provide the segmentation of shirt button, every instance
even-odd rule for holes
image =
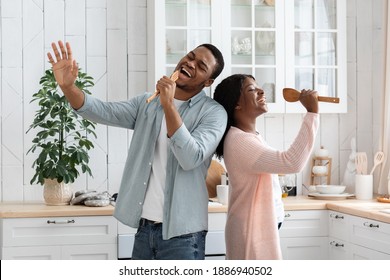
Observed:
[[[142,202],[139,202],[139,205],[142,205]]]
[[[142,184],[146,185],[148,183],[145,182]]]
[[[149,165],[152,165],[151,161],[150,163],[149,161]]]

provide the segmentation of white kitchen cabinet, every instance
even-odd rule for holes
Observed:
[[[354,247],[354,256],[358,255],[357,252],[360,252],[359,256],[363,256],[368,259],[390,259],[390,224],[364,218],[353,216],[351,216],[350,223],[349,232],[350,238],[350,242],[358,246],[363,247],[370,250],[376,252],[371,252],[366,255],[365,256],[362,252],[368,251],[358,247]]]
[[[351,259],[356,260],[390,260],[390,255],[365,247],[353,244],[351,246]]]
[[[0,220],[2,236],[1,245],[1,259],[86,259],[90,260],[95,259],[116,259],[117,255],[117,222],[115,218],[111,216],[87,216],[83,217],[59,217],[37,218],[10,218]]]
[[[225,259],[226,252],[225,239],[225,226],[227,217],[227,213],[222,212],[220,213],[209,213],[208,218],[208,232],[206,236],[206,242],[205,249],[206,259]]]
[[[226,53],[228,49],[223,49],[223,45],[220,44],[222,40],[221,17],[221,11],[224,1],[220,0],[165,0],[163,1],[147,0],[148,14],[148,81],[149,91],[154,92],[156,81],[164,75],[170,75],[173,71],[180,59],[189,51],[201,44],[206,43],[211,43],[220,46],[223,53]],[[213,87],[205,89],[209,96]]]
[[[329,259],[334,260],[347,260],[352,258],[351,243],[347,240],[349,240],[349,225],[350,217],[349,215],[333,211],[329,211],[329,238],[328,242],[329,252]]]
[[[352,260],[358,259],[377,260],[390,259],[390,224],[368,219],[333,211],[329,211],[329,259],[343,259]]]
[[[283,257],[283,259],[290,260],[311,260],[315,259],[320,260],[328,259],[328,223],[327,210],[305,210],[303,211],[285,211],[285,219],[279,233],[280,233],[280,240]]]
[[[225,61],[225,70],[207,93],[211,96],[216,85],[226,76],[237,73],[252,74],[265,92],[270,113],[303,112],[302,106],[292,103],[286,103],[282,96],[282,90],[285,86],[299,89],[310,88],[318,90],[320,95],[340,98],[340,104],[321,104],[321,112],[341,113],[347,111],[346,68],[346,1],[297,0],[291,1],[227,0],[170,0],[160,1],[148,0],[148,83],[150,91],[154,91],[156,81],[163,75],[170,75],[178,62],[188,51],[203,43],[212,43],[222,51]]]
[[[285,37],[286,61],[285,65],[286,73],[286,86],[298,89],[313,88],[317,90],[321,96],[340,97],[340,104],[326,103],[321,103],[321,112],[339,113],[343,113],[347,112],[347,83],[346,30],[346,0],[334,0],[330,1],[316,0],[295,0],[293,1],[284,1],[286,22]],[[296,101],[295,103],[286,103],[286,112],[306,112]]]

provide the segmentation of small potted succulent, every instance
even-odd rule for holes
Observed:
[[[88,166],[89,160],[88,151],[94,147],[93,143],[88,136],[91,135],[96,138],[95,129],[96,124],[81,117],[75,113],[63,94],[59,92],[59,88],[54,76],[52,69],[46,70],[40,81],[41,88],[34,94],[30,103],[34,102],[38,102],[39,108],[36,112],[34,119],[27,132],[36,131],[36,135],[32,142],[33,144],[27,153],[38,153],[38,156],[33,163],[33,168],[35,168],[35,173],[30,182],[31,184],[38,183],[44,186],[44,198],[47,205],[67,205],[72,198],[73,193],[69,184],[74,182],[80,174],[80,168],[82,173],[87,173],[92,176],[91,168]],[[79,70],[77,79],[75,85],[85,93],[90,94],[89,88],[94,85],[93,78]]]

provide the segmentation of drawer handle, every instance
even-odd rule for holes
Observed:
[[[330,217],[336,219],[344,219],[344,216],[336,214],[330,214]]]
[[[291,216],[288,212],[287,215],[286,213],[284,217],[287,218],[291,217]]]
[[[47,223],[50,224],[66,224],[75,223],[75,220],[47,220]]]
[[[375,224],[367,222],[363,222],[365,223],[363,225],[367,227],[374,228],[379,228],[379,224]]]
[[[334,241],[330,242],[330,245],[336,247],[344,247],[344,244],[336,242],[337,241]]]

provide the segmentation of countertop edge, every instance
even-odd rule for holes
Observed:
[[[292,197],[283,198],[285,211],[322,210],[331,210],[387,223],[390,223],[390,214],[379,212],[384,209],[390,209],[390,203],[383,203],[379,202],[375,199],[371,200],[358,200],[354,199],[332,200],[322,200],[301,195]],[[82,205],[48,206],[41,202],[33,203],[28,203],[14,202],[12,203],[4,202],[0,204],[0,218],[4,219],[9,218],[31,218],[54,217],[83,216],[112,216],[115,208],[111,205],[104,207],[90,207]],[[229,207],[225,205],[209,205],[208,210],[209,213],[226,213]]]
[[[9,218],[31,218],[54,217],[81,216],[112,216],[115,208],[111,205],[103,207],[91,207],[83,205],[75,205],[53,206],[49,206],[42,203],[0,203],[0,218],[4,219]],[[209,206],[208,211],[210,213],[221,213],[227,212],[227,206],[221,205],[212,205],[214,206]]]

